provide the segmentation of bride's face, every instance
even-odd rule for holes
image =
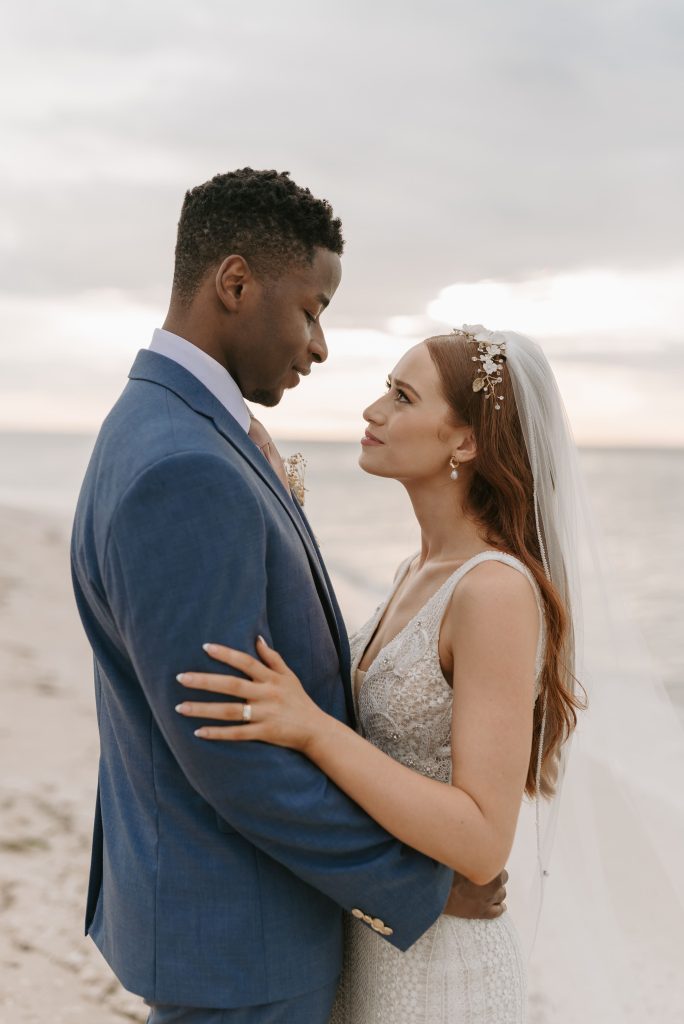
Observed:
[[[420,343],[405,354],[388,377],[386,393],[364,411],[363,415],[368,425],[365,437],[361,440],[362,450],[359,460],[360,467],[371,474],[397,479],[405,483],[433,478],[449,483],[449,461],[452,455],[458,456],[458,447],[469,428],[454,426],[451,411],[441,392],[437,371],[425,343]]]

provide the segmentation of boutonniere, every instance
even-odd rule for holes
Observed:
[[[302,508],[304,507],[306,488],[304,483],[305,477],[305,471],[307,463],[305,458],[301,452],[297,452],[283,460],[284,469],[293,495]]]

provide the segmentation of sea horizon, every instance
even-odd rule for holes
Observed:
[[[684,536],[679,526],[684,512],[684,447],[593,446],[579,446],[580,464],[604,543],[607,563],[613,567],[630,616],[641,631],[667,685],[680,707],[684,708],[684,635],[680,627],[684,611]],[[319,542],[351,631],[359,627],[385,595],[400,562],[420,547],[419,530],[405,490],[394,481],[371,476],[358,468],[359,443],[342,439],[335,441],[305,438],[277,439],[283,457],[301,450],[305,457],[306,511]],[[0,431],[0,506],[46,514],[68,528],[96,433],[33,431]]]
[[[55,429],[50,427],[25,429],[0,427],[0,439],[18,437],[36,438],[41,437],[90,439],[95,440],[100,428],[99,426],[90,430]],[[675,452],[684,453],[684,444],[679,442],[637,445],[629,443],[623,444],[597,442],[576,442],[579,451],[596,451]],[[299,444],[337,444],[341,445],[358,444],[360,439],[353,437],[334,437],[273,434],[276,443]]]

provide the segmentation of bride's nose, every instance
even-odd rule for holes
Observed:
[[[363,419],[367,422],[381,423],[384,422],[385,418],[381,410],[381,400],[378,400],[366,408],[362,413]]]

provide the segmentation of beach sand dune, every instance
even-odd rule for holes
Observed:
[[[90,1024],[94,1021],[144,1021],[146,1016],[142,1000],[123,991],[92,942],[82,934],[99,748],[90,667],[92,658],[79,621],[71,590],[68,557],[69,524],[63,519],[18,510],[0,509],[0,783],[0,1020],[20,1024]]]

